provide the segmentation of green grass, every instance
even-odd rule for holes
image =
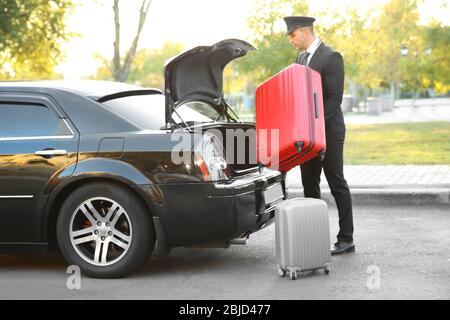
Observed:
[[[430,122],[428,123],[412,123],[369,125],[347,125],[347,130],[344,150],[345,154],[344,156],[345,164],[354,165],[382,165],[391,164],[404,165],[408,164],[425,165],[432,165],[443,164],[450,165],[450,122]]]

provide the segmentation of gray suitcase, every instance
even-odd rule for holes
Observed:
[[[325,273],[329,273],[328,263],[331,262],[330,245],[330,232],[329,225],[328,208],[325,202],[319,199],[305,198],[295,198],[284,201],[277,206],[275,216],[276,255],[278,272],[280,276],[285,276],[287,272],[292,280],[297,279],[297,273],[303,271],[315,271],[319,269],[324,269]]]

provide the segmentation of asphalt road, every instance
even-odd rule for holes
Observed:
[[[404,207],[358,207],[354,208],[356,253],[332,258],[330,275],[305,273],[295,281],[277,276],[274,249],[274,230],[272,226],[252,236],[246,246],[234,246],[229,249],[202,249],[184,248],[174,249],[168,256],[151,258],[139,273],[126,279],[110,280],[100,280],[81,277],[81,290],[67,290],[66,283],[69,276],[66,272],[67,265],[61,257],[46,255],[0,255],[0,299],[220,299],[414,299],[450,299],[450,206],[417,206]],[[330,211],[331,234],[333,241],[337,230],[337,210],[331,206]]]

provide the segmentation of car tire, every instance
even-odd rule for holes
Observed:
[[[114,183],[99,182],[83,185],[70,194],[62,205],[57,221],[57,240],[63,255],[70,264],[79,266],[83,275],[98,278],[117,278],[125,276],[135,271],[147,261],[153,250],[155,243],[155,232],[151,215],[149,211],[142,202],[131,190]]]

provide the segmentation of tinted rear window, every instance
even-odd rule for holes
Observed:
[[[132,96],[111,100],[103,103],[115,113],[143,129],[150,130],[159,130],[165,126],[165,95],[146,95],[142,96]]]
[[[32,104],[0,103],[0,137],[30,137],[51,136],[70,135],[71,133],[62,120],[57,117],[52,110],[42,105]]]
[[[114,112],[142,129],[149,130],[159,130],[165,127],[165,95],[144,95],[140,96],[132,96],[110,100],[103,103]],[[205,103],[201,102],[190,102],[178,107],[172,117],[177,124],[182,122],[178,115],[185,121],[202,122],[211,122],[219,115],[211,106],[205,107]],[[204,111],[206,108],[212,116]]]

